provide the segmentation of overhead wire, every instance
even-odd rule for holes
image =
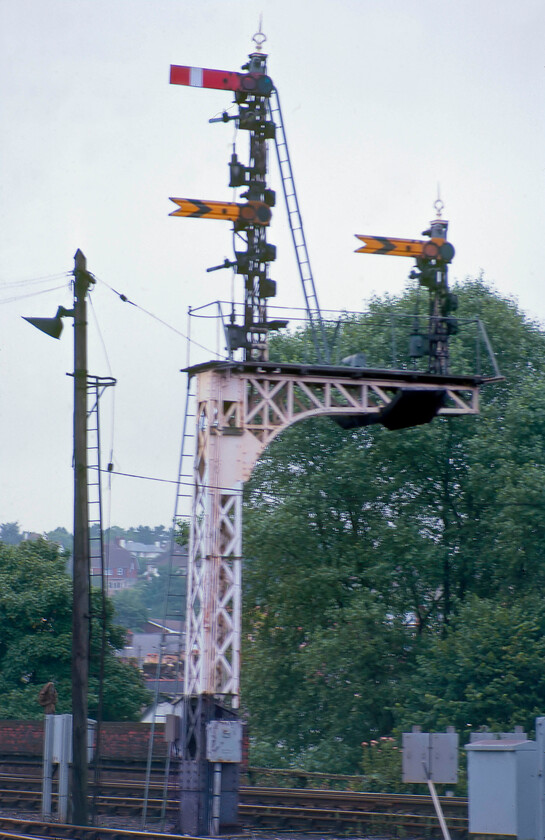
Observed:
[[[179,485],[180,481],[128,473],[113,469],[114,434],[115,426],[115,392],[114,390],[111,417],[111,445],[109,462],[107,468],[99,471],[108,473],[108,528],[111,523],[112,489],[112,479],[113,475],[170,484]],[[95,279],[117,295],[122,301],[130,304],[174,331],[189,342],[192,341],[186,335],[158,317],[127,298],[127,296],[119,292],[104,281],[95,277]],[[88,296],[95,324],[103,350],[110,376],[112,376],[112,369],[104,337],[100,327],[96,310],[93,304],[92,297]],[[194,341],[192,343],[210,352],[214,352]],[[106,566],[109,566],[109,557],[105,556]],[[109,543],[106,547],[106,554],[109,555]]]
[[[107,469],[100,469],[108,474],[108,520],[111,520],[112,480],[112,475],[169,484],[192,487],[192,482],[182,482],[178,480],[128,473],[113,469],[113,444],[115,424],[115,393],[114,393],[111,417],[111,440],[110,457]],[[210,353],[216,352],[196,341],[161,318],[128,298],[105,281],[94,275],[95,279],[111,291],[124,302],[128,303],[174,332],[188,342]],[[112,377],[112,368],[105,340],[98,319],[97,313],[90,295],[89,300],[93,318],[103,350],[109,374]],[[3,286],[16,288],[27,285],[46,282],[54,277],[70,278],[70,283],[73,276],[72,272],[65,272],[61,274],[27,280],[19,281]],[[15,296],[10,299],[0,300],[0,303],[14,301],[25,298],[60,290],[71,284],[66,282],[61,285],[48,289]],[[180,514],[182,518],[190,514]],[[106,557],[106,566],[109,561]],[[227,355],[222,357],[228,359]]]
[[[111,475],[115,475],[132,478],[144,480],[153,481],[161,483],[178,484],[179,482],[174,479],[168,479],[150,476],[135,474],[128,473],[116,470],[110,469],[106,470],[102,469],[101,472],[107,472]]]
[[[92,799],[91,810],[91,824],[95,823],[98,799],[96,793],[99,787],[102,768],[102,754],[101,750],[102,736],[102,725],[104,714],[104,697],[105,687],[104,683],[106,654],[108,644],[107,621],[108,576],[110,567],[110,540],[104,545],[104,533],[110,531],[111,525],[112,493],[112,485],[111,470],[113,458],[115,419],[115,388],[112,397],[110,418],[111,422],[110,437],[110,456],[107,470],[101,470],[100,465],[100,452],[99,450],[97,466],[99,470],[98,480],[99,484],[100,516],[99,526],[101,530],[100,536],[101,554],[100,635],[99,674],[99,687],[98,694],[94,776],[95,792]],[[115,385],[108,351],[91,294],[89,296],[89,302],[94,322],[102,347],[111,381]],[[101,485],[101,472],[108,472],[106,523],[103,520],[103,511]],[[97,432],[100,425],[100,399],[106,389],[105,386],[97,396],[96,410],[97,414]],[[98,438],[99,449],[100,450],[100,438]]]
[[[0,281],[0,296],[10,292],[10,296],[5,298],[0,297],[0,303],[8,303],[15,302],[19,300],[55,291],[64,288],[66,284],[53,286],[47,289],[42,289],[34,291],[29,291],[22,294],[16,291],[37,286],[63,279],[63,280],[71,276],[70,272],[63,271],[52,274],[12,281]]]
[[[30,278],[14,281],[4,282],[0,282],[0,288],[8,288],[48,282],[65,277],[72,276],[72,272],[63,271],[48,275],[44,275],[36,278]]]
[[[91,296],[89,296],[89,301],[94,321],[104,354],[109,375],[113,379],[113,375],[112,368],[105,340],[100,325],[95,307]],[[112,395],[112,399],[110,417],[110,447],[109,468],[112,464],[113,460],[114,441],[115,421],[115,397],[116,393],[114,388]],[[111,511],[111,478],[108,483],[109,503],[109,511]],[[111,468],[107,471],[111,473]]]
[[[89,295],[88,300],[89,300],[90,308],[92,312],[95,325],[104,354],[109,375],[113,376],[110,362],[103,334],[101,330],[97,315],[95,308],[93,304],[93,300],[91,295]]]
[[[92,297],[89,295],[89,301],[95,324],[103,350],[109,375],[113,378],[112,368],[103,334],[101,330],[96,311],[92,301]],[[109,467],[111,467],[113,460],[114,441],[115,421],[115,401],[116,393],[114,388],[112,395],[112,406],[110,414],[110,448]],[[109,516],[111,512],[111,477],[108,483],[109,503]],[[111,469],[108,470],[111,476]]]
[[[0,304],[5,304],[19,301],[28,298],[35,297],[41,295],[46,294],[66,288],[66,284],[62,284],[48,289],[32,292],[20,295],[16,295],[8,298],[0,298]]]
[[[109,472],[110,474],[137,479],[184,486],[193,487],[194,485],[192,481],[181,481],[174,479],[169,479],[137,474],[133,474],[115,470],[106,470],[102,469],[101,472]],[[232,488],[204,483],[199,486],[209,489],[220,490],[232,490]]]
[[[128,298],[125,294],[121,293],[100,278],[95,278],[101,283],[107,287],[111,291],[120,298],[123,302],[128,303],[178,335],[192,344],[209,353],[215,354],[215,351],[201,344],[161,318],[133,301]],[[222,359],[226,360],[229,358],[225,355],[221,354]]]

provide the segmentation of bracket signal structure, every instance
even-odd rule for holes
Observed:
[[[391,430],[430,421],[435,416],[476,415],[481,378],[448,374],[448,328],[444,314],[449,304],[446,268],[455,251],[446,241],[446,221],[433,221],[427,239],[405,246],[374,237],[374,251],[367,238],[361,252],[390,253],[416,257],[419,281],[430,289],[429,336],[414,335],[413,354],[430,356],[429,371],[368,369],[345,364],[330,366],[326,332],[312,278],[279,103],[262,48],[264,35],[253,36],[257,47],[240,73],[172,65],[170,81],[175,84],[233,92],[237,115],[224,114],[216,122],[233,122],[249,135],[249,161],[244,164],[234,150],[229,163],[230,186],[243,189],[240,203],[174,198],[174,217],[230,220],[243,247],[216,269],[231,268],[244,279],[243,319],[238,322],[234,309],[225,330],[229,361],[215,360],[188,368],[188,377],[196,379],[196,443],[188,566],[184,698],[179,745],[180,831],[185,834],[217,834],[222,827],[236,823],[240,753],[239,694],[241,624],[242,489],[263,449],[285,428],[308,417],[329,416],[346,428],[380,422]],[[267,304],[277,288],[268,273],[277,251],[266,239],[276,195],[267,185],[267,143],[276,139],[281,176],[318,364],[281,364],[269,362],[268,335],[289,322],[268,319]],[[223,738],[224,749],[216,749]]]

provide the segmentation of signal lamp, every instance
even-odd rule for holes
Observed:
[[[276,282],[268,278],[263,278],[259,280],[259,293],[260,297],[265,298],[270,298],[276,296]]]
[[[229,187],[238,187],[246,184],[246,174],[247,170],[245,166],[238,161],[238,157],[234,151],[229,164],[230,176]]]

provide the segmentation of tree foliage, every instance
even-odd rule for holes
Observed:
[[[9,545],[16,545],[20,543],[23,537],[20,531],[19,522],[11,522],[9,523],[4,523],[0,524],[0,541]]]
[[[142,587],[148,585],[144,583],[130,588],[119,591],[112,600],[116,622],[120,625],[134,631],[138,631],[143,624],[148,620],[149,616],[147,607],[143,597]]]
[[[275,440],[256,466],[245,495],[245,628],[243,690],[251,732],[307,766],[326,754],[337,760],[337,769],[356,770],[360,741],[389,735],[400,723],[404,696],[422,675],[422,658],[433,640],[439,674],[442,648],[476,617],[465,604],[515,604],[545,582],[541,558],[544,539],[545,433],[545,393],[539,377],[545,358],[545,334],[522,314],[514,302],[500,298],[480,280],[462,284],[456,289],[464,318],[482,317],[506,380],[484,386],[479,417],[438,418],[428,425],[391,432],[375,426],[347,431],[325,418],[294,425]],[[473,705],[471,723],[509,726],[534,713],[534,697],[519,691],[515,707],[505,706],[503,720],[484,703]],[[369,332],[364,318],[361,333],[355,320],[344,328],[342,354],[370,348],[374,358],[386,358],[387,344]],[[273,353],[296,361],[310,352],[307,334],[280,339]],[[414,293],[409,291],[398,300],[373,301],[374,317],[414,306]],[[475,347],[463,336],[452,351],[468,361]],[[487,619],[490,644],[503,614],[492,607]],[[516,668],[517,660],[499,645],[497,656],[506,668]],[[434,720],[447,720],[437,705]],[[439,682],[436,697],[445,693]]]
[[[57,545],[42,539],[34,542],[26,541],[17,546],[10,546],[0,543],[0,717],[29,719],[41,717],[42,711],[37,701],[38,690],[49,681],[55,682],[59,698],[57,712],[70,713],[71,706],[72,583],[65,569],[65,560]],[[136,669],[119,661],[114,651],[124,645],[124,630],[112,623],[112,606],[107,602],[106,629],[106,647],[103,718],[107,720],[138,719],[141,708],[148,700],[149,696]],[[92,615],[89,686],[89,712],[96,715],[98,698],[98,682],[101,642],[100,610],[98,603],[92,603]]]
[[[68,532],[66,528],[62,527],[57,527],[56,529],[45,533],[45,539],[49,541],[57,544],[69,554],[72,554],[73,548],[73,538],[72,534]]]
[[[153,545],[157,542],[164,542],[170,540],[171,530],[162,525],[154,526],[141,525],[124,529],[118,526],[113,526],[105,531],[105,538],[110,541],[119,538],[144,544],[145,545]]]
[[[496,731],[512,731],[518,724],[528,731],[533,730],[535,717],[542,714],[545,707],[545,672],[543,668],[545,653],[545,608],[541,600],[533,595],[504,601],[480,598],[472,594],[460,607],[445,637],[436,634],[429,638],[417,658],[417,665],[399,711],[400,721],[421,724],[424,730],[437,730],[453,724],[461,733],[484,725]]]

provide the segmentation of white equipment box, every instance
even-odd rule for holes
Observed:
[[[210,721],[207,725],[206,733],[207,747],[207,757],[208,761],[216,763],[240,763],[242,760],[242,723],[238,721]]]

